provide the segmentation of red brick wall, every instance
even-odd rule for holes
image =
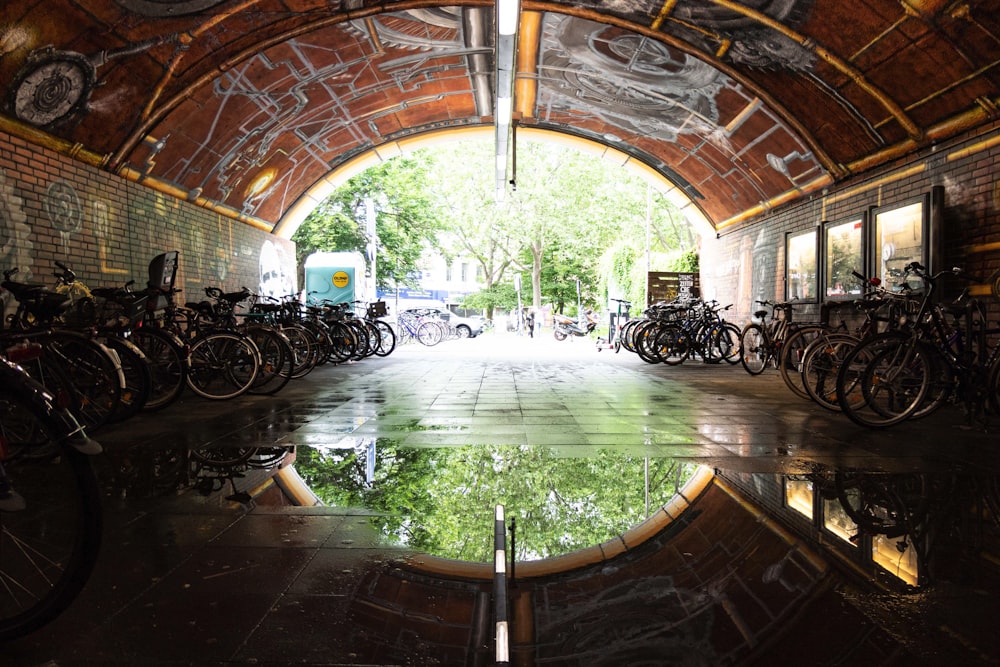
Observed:
[[[741,323],[750,317],[752,299],[784,300],[786,296],[785,275],[785,237],[788,232],[822,228],[821,223],[844,221],[871,214],[874,207],[890,207],[923,195],[939,206],[930,209],[940,211],[941,249],[932,257],[932,265],[938,269],[955,266],[987,278],[1000,268],[1000,176],[1000,122],[976,135],[938,145],[891,167],[857,177],[790,205],[776,209],[767,215],[720,231],[718,239],[704,239],[702,249],[702,285],[705,298],[715,298],[724,303],[735,303],[739,311],[730,318]],[[942,297],[954,296],[966,283],[950,278],[943,286]],[[810,318],[818,312],[818,303],[797,309],[797,319]],[[864,270],[859,257],[859,270]],[[825,254],[821,245],[820,258]]]
[[[256,292],[261,291],[262,263],[279,262],[275,270],[266,273],[280,276],[265,285],[274,293],[288,293],[295,289],[295,244],[248,225],[159,192],[0,132],[0,270],[20,268],[16,280],[54,285],[52,274],[57,260],[69,265],[88,287],[121,285],[133,279],[138,287],[145,287],[150,259],[165,251],[180,250],[180,263],[176,284],[184,290],[180,300],[202,300],[204,286],[218,286],[230,291],[245,286]],[[9,307],[9,295],[4,294],[4,304]]]

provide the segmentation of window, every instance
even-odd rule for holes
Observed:
[[[845,542],[857,547],[855,537],[858,532],[857,526],[847,513],[838,499],[823,499],[823,527]],[[854,488],[846,491],[851,503],[857,503],[858,490]]]
[[[446,275],[445,280],[450,283],[453,279],[453,268],[450,262],[446,264]]]
[[[817,255],[817,232],[813,230],[802,232],[790,233],[786,236],[785,273],[786,299],[804,301],[816,301],[818,290]]]
[[[892,288],[900,283],[905,265],[915,261],[927,266],[927,261],[924,245],[926,222],[926,208],[924,198],[917,201],[891,208],[883,207],[874,210],[874,229],[872,265],[876,274],[887,288]],[[915,277],[909,284],[915,289],[922,289],[922,282]]]
[[[902,538],[890,538],[884,535],[877,535],[872,538],[872,560],[892,575],[913,586],[917,586],[919,582],[919,571],[916,550],[908,539]]]
[[[824,227],[825,267],[824,271],[825,297],[834,299],[839,298],[856,297],[862,293],[862,286],[852,272],[864,273],[864,259],[862,250],[863,234],[863,220],[859,218],[845,222],[826,223]]]
[[[464,262],[461,265],[461,282],[466,283],[468,280],[468,274],[469,264]]]
[[[785,495],[786,505],[790,508],[800,513],[811,520],[813,515],[813,487],[812,482],[806,479],[800,479],[785,477]]]

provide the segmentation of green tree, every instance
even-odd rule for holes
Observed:
[[[417,154],[392,159],[370,168],[352,178],[310,213],[292,237],[297,245],[297,255],[300,268],[308,255],[315,251],[358,251],[364,254],[369,240],[365,232],[365,201],[374,201],[378,242],[376,260],[376,285],[380,288],[391,288],[399,285],[412,285],[420,269],[420,259],[426,247],[437,247],[441,221],[436,199],[431,195],[434,183],[430,180],[429,163],[425,156]]]
[[[621,534],[646,517],[643,458],[605,449],[587,458],[565,458],[546,447],[485,445],[434,449],[400,448],[391,442],[379,441],[376,450],[375,481],[367,485],[363,461],[353,450],[336,450],[322,455],[314,450],[302,451],[296,462],[297,470],[326,504],[361,507],[377,511],[382,530],[410,547],[442,557],[482,562],[492,560],[494,507],[499,503],[505,506],[508,516],[518,519],[517,558],[526,560],[549,557],[601,543]],[[663,505],[694,473],[696,466],[667,459],[649,459],[651,506]]]

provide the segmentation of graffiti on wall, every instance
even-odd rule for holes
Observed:
[[[260,277],[258,287],[258,294],[262,297],[268,298],[281,299],[295,292],[295,276],[287,270],[290,264],[283,248],[277,245],[270,240],[265,240],[260,249],[258,264]]]
[[[31,277],[32,256],[32,246],[27,218],[23,206],[23,199],[17,195],[4,169],[0,169],[0,271],[18,268],[18,279],[25,280]],[[2,310],[0,315],[5,317],[11,300],[9,292],[3,291],[0,295]]]
[[[63,254],[68,256],[71,239],[73,235],[81,231],[83,224],[83,209],[78,194],[72,185],[62,180],[52,181],[48,187],[43,199],[44,210],[53,228],[61,237]]]

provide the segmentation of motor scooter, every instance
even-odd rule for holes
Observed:
[[[597,317],[593,310],[588,308],[584,311],[579,319],[575,320],[567,316],[560,314],[553,314],[555,326],[554,333],[555,340],[561,341],[573,336],[585,337],[595,329],[597,324]]]

